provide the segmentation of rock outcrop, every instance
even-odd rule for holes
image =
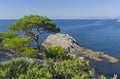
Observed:
[[[42,44],[45,48],[49,48],[51,46],[60,46],[64,48],[70,53],[76,53],[81,51],[82,50],[80,46],[78,44],[75,39],[67,34],[62,34],[58,33],[58,34],[48,36],[48,37]]]
[[[45,41],[43,41],[42,45],[47,49],[52,46],[60,46],[64,48],[68,51],[69,55],[71,55],[73,57],[80,57],[81,55],[84,56],[92,58],[92,59],[102,61],[103,58],[105,58],[112,62],[117,62],[118,60],[118,59],[105,54],[102,52],[96,52],[92,50],[81,47],[76,41],[73,37],[67,34],[66,34],[56,33],[58,34],[53,34],[49,36],[48,37]]]

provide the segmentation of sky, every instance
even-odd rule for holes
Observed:
[[[0,0],[0,19],[17,19],[21,18],[26,15],[31,15],[31,14],[35,15],[39,15],[46,16],[49,18],[54,19],[72,19],[89,18],[103,18],[120,17],[120,0]]]

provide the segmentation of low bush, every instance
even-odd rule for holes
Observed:
[[[58,46],[55,46],[51,47],[46,50],[45,51],[46,57],[49,58],[53,58],[58,59],[56,58],[60,59],[58,58],[63,58],[63,59],[67,57],[67,53],[69,53],[63,48]]]
[[[31,39],[29,38],[24,38],[16,37],[14,38],[10,38],[12,39],[7,38],[2,41],[3,43],[4,48],[12,50],[24,56],[31,57],[38,57],[38,51],[35,49],[34,49],[31,47],[30,46]]]
[[[36,70],[40,69],[41,66],[38,65],[34,63],[30,63],[22,59],[18,59],[20,58],[12,60],[11,60],[5,63],[1,64],[0,65],[0,79],[24,79],[24,78],[21,77],[26,74],[28,73],[26,72],[31,72],[29,71],[34,72],[31,70],[36,69],[38,69]],[[25,79],[29,79],[30,78],[25,78]],[[30,79],[32,79],[31,77]]]
[[[24,56],[30,57],[34,57],[37,58],[38,56],[38,51],[35,49],[28,47],[30,48],[26,48],[23,52],[19,53]]]
[[[17,37],[17,34],[14,32],[2,32],[1,34],[0,32],[0,37],[4,38],[2,39],[8,38],[12,38]]]
[[[67,60],[63,60],[65,61],[59,63],[53,64],[53,61],[49,60],[47,60],[47,63],[43,65],[39,65],[34,63],[31,63],[19,58],[15,59],[9,61],[2,64],[0,64],[0,79],[108,79],[104,76],[95,76],[94,74],[94,70],[93,72],[89,64],[89,61],[80,59]],[[117,75],[114,75],[114,78],[110,78],[113,79],[117,79]]]
[[[48,60],[49,63],[45,64],[44,66],[35,64],[34,63],[30,63],[22,59],[15,59],[13,60],[12,60],[8,62],[1,64],[0,65],[0,79],[74,79],[78,76],[79,79],[83,77],[84,78],[89,79],[90,75],[89,74],[90,68],[89,70],[89,65],[88,61],[84,60],[77,59],[73,60],[67,60],[60,63],[54,64],[56,65],[51,65],[52,62]]]
[[[23,48],[24,50],[25,47],[29,47],[31,45],[29,45],[31,41],[31,39],[29,38],[21,38],[18,37],[10,39],[8,38],[4,39],[3,42],[4,47],[8,49],[12,49],[12,50],[21,52]]]
[[[66,60],[61,63],[58,63],[55,65],[54,66],[56,74],[55,76],[56,78],[54,79],[87,79],[94,78],[94,74],[90,67],[89,62],[90,61],[79,59],[74,59],[72,60]]]

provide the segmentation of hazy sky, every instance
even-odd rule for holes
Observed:
[[[25,15],[36,14],[46,16],[50,18],[58,19],[58,18],[62,19],[60,18],[74,18],[91,17],[113,17],[120,16],[120,0],[0,0],[0,19],[17,19],[23,17]]]

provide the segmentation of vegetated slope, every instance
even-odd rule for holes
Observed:
[[[4,48],[3,47],[1,43],[0,44],[0,63],[7,62],[9,60],[11,60],[17,58],[21,58],[31,62],[35,62],[41,64],[43,63],[43,60],[38,59],[34,58],[30,58],[28,57],[22,56],[12,51],[8,50]]]

